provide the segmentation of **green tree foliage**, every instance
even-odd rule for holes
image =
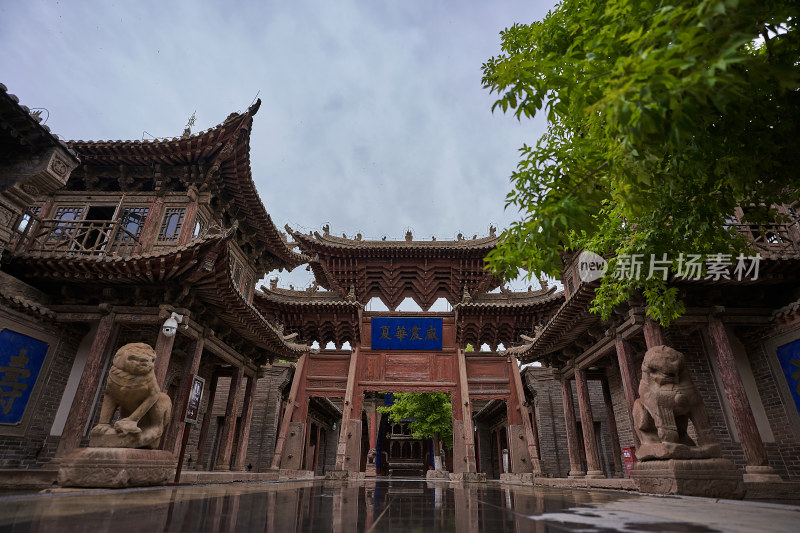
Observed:
[[[489,266],[510,280],[522,273],[559,276],[562,251],[586,248],[607,257],[636,254],[676,260],[680,254],[741,253],[747,245],[727,223],[736,206],[749,206],[745,222],[763,224],[777,218],[769,206],[797,198],[800,162],[800,61],[800,3],[795,0],[706,0],[702,1],[564,0],[540,22],[516,25],[502,32],[502,53],[483,64],[483,85],[499,96],[493,107],[521,118],[545,112],[549,126],[535,147],[523,146],[506,207],[519,208],[522,218],[503,233],[499,247],[489,256]],[[614,306],[641,290],[650,305],[649,313],[665,325],[684,310],[676,292],[661,280],[644,280],[604,278],[592,308],[607,317]],[[608,267],[615,272],[615,260]]]
[[[394,398],[394,405],[379,407],[379,411],[388,414],[390,419],[394,424],[406,420],[410,420],[409,427],[414,438],[432,438],[442,440],[448,449],[452,448],[452,407],[449,394],[445,393],[395,393]]]

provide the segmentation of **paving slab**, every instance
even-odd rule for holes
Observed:
[[[266,481],[128,489],[57,489],[44,492],[0,496],[0,531],[73,532],[83,531],[125,533],[137,531],[289,532],[302,531],[457,531],[610,532],[678,531],[683,532],[795,532],[800,530],[800,506],[704,498],[647,496],[616,490],[550,487],[498,483],[482,484],[436,480],[377,478],[373,479]]]

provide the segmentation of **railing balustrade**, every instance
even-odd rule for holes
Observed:
[[[36,219],[31,221],[18,238],[16,250],[33,255],[55,256],[60,255],[84,255],[91,256],[114,255],[131,255],[136,247],[139,237],[127,229],[120,221],[98,220],[80,220]]]

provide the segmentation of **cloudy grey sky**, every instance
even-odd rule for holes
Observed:
[[[481,85],[481,64],[499,51],[501,30],[515,23],[541,19],[555,1],[505,0],[486,1],[384,0],[198,2],[194,1],[0,1],[0,81],[27,106],[48,108],[51,131],[66,139],[137,139],[180,135],[190,115],[196,111],[195,131],[217,125],[231,112],[245,110],[258,94],[263,101],[251,134],[252,172],[264,203],[277,225],[309,230],[329,223],[335,235],[362,233],[367,239],[401,239],[408,228],[417,239],[453,239],[461,231],[467,236],[487,234],[490,223],[502,228],[517,216],[503,206],[520,145],[534,143],[544,129],[544,120],[518,122],[512,117],[490,112],[493,97]],[[281,276],[281,285],[304,286],[310,278],[302,268]]]

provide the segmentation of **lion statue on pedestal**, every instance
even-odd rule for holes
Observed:
[[[142,343],[131,343],[123,346],[116,352],[109,373],[98,424],[90,431],[90,447],[143,448],[157,448],[166,426],[169,421],[172,407],[170,398],[160,390],[154,373],[155,351],[149,345]],[[112,427],[111,422],[118,407],[120,412],[120,417]]]
[[[638,460],[669,459],[697,459],[721,457],[721,448],[714,434],[700,394],[690,378],[684,355],[671,347],[661,345],[647,350],[642,365],[642,376],[638,390],[640,398],[635,401],[632,414],[635,428],[640,440],[640,446],[636,453]],[[694,442],[687,432],[689,420],[694,427],[698,442]]]

